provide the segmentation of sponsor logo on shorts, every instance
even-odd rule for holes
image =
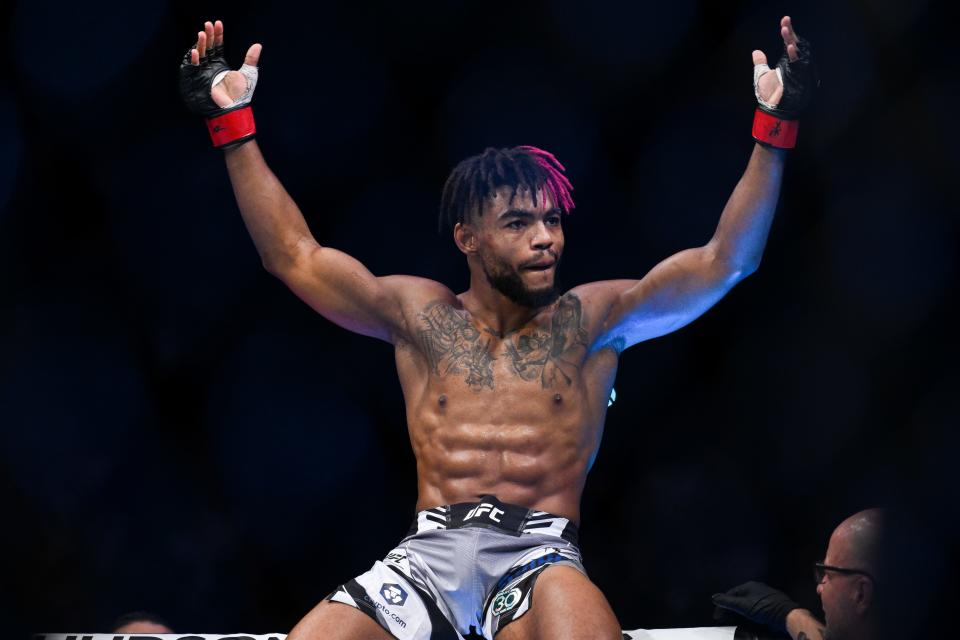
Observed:
[[[383,560],[384,563],[398,569],[403,575],[409,575],[410,571],[407,555],[405,550],[401,549],[396,549],[390,552]]]
[[[384,561],[394,563],[402,563],[406,558],[406,552],[402,550],[391,551],[386,557]]]
[[[407,592],[398,584],[390,583],[384,583],[381,588],[380,593],[387,602],[397,606],[403,606],[408,596]]]
[[[364,593],[364,599],[385,615],[398,624],[400,628],[405,628],[407,625],[406,621],[393,612],[387,607],[381,603],[374,600]]]
[[[489,503],[484,502],[470,510],[463,519],[465,521],[473,518],[482,517],[485,513],[489,519],[495,522],[501,522],[497,515],[504,515],[504,511]]]
[[[522,593],[519,588],[515,588],[508,591],[502,592],[496,595],[493,602],[492,612],[494,616],[498,616],[506,612],[511,610],[518,605],[522,597]]]

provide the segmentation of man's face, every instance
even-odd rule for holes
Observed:
[[[856,619],[852,589],[857,576],[826,571],[823,579],[817,587],[825,617],[827,640],[842,640],[849,637],[852,626],[856,624]],[[832,534],[823,563],[827,565],[848,568],[858,568],[851,565],[850,542],[848,532],[841,524]]]
[[[564,245],[564,237],[561,225],[561,212],[554,205],[550,197],[538,192],[532,198],[529,191],[519,191],[511,198],[512,190],[503,186],[487,202],[482,216],[472,222],[477,232],[478,241],[477,254],[486,279],[493,287],[515,303],[532,308],[538,308],[551,303],[557,298],[557,272]]]

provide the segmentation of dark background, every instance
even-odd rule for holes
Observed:
[[[367,569],[404,535],[415,503],[415,473],[390,346],[338,329],[315,314],[264,271],[239,218],[221,156],[176,95],[176,66],[205,19],[224,19],[229,59],[236,65],[254,40],[265,45],[255,103],[261,148],[322,242],[354,254],[376,274],[412,273],[465,289],[467,268],[448,237],[435,231],[440,188],[454,163],[489,146],[538,145],[565,162],[578,205],[566,224],[565,284],[640,275],[672,252],[706,242],[752,148],[751,49],[779,57],[778,19],[786,13],[816,48],[824,83],[788,163],[779,209],[761,269],[694,325],[624,353],[604,441],[583,499],[582,545],[588,569],[626,628],[711,625],[709,595],[751,578],[764,579],[819,612],[809,568],[839,520],[866,506],[899,506],[912,534],[899,548],[911,569],[912,608],[926,619],[957,596],[940,571],[958,565],[951,545],[959,527],[955,277],[958,257],[956,84],[949,22],[926,2],[572,2],[425,1],[416,3],[140,2],[17,2],[2,8],[4,72],[0,93],[0,547],[0,618],[10,631],[104,631],[117,614],[136,608],[154,609],[181,631],[285,631],[338,583]]]

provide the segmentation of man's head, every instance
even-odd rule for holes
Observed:
[[[134,634],[165,634],[174,633],[165,620],[154,614],[142,611],[135,611],[120,616],[113,624],[111,628],[111,633]]]
[[[563,173],[564,169],[552,154],[534,147],[522,146],[506,149],[489,149],[458,164],[446,182],[441,202],[440,222],[452,228],[457,246],[467,257],[472,274],[483,276],[482,281],[518,305],[534,308],[550,304],[557,296],[556,272],[565,245],[560,216],[575,207],[571,195],[572,186]]]
[[[833,532],[820,571],[821,577],[817,589],[824,610],[828,640],[851,640],[874,636],[878,612],[876,589],[879,571],[884,513],[881,509],[869,509],[855,514],[842,522]]]

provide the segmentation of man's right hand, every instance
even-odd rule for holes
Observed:
[[[249,89],[249,82],[246,76],[239,71],[229,70],[221,81],[212,87],[210,93],[213,100],[219,107],[228,107],[243,96]],[[223,37],[224,29],[222,21],[217,20],[213,22],[207,21],[204,26],[204,31],[198,32],[196,44],[190,53],[190,61],[194,66],[198,66],[201,58],[206,56],[208,51],[223,46]],[[256,43],[250,46],[245,57],[244,64],[253,67],[257,67],[262,49],[262,44]]]
[[[725,593],[712,595],[712,600],[718,610],[715,614],[715,618],[724,610],[733,612],[756,623],[765,625],[780,632],[787,632],[786,620],[789,613],[801,607],[785,594],[760,582],[751,581],[731,589]]]
[[[222,21],[208,22],[198,34],[196,43],[185,55],[180,67],[180,92],[186,106],[193,112],[206,118],[208,127],[214,146],[221,148],[239,145],[253,138],[256,132],[252,111],[249,106],[257,83],[258,75],[257,65],[262,48],[258,42],[248,49],[244,63],[239,70],[231,70],[224,56],[224,30]]]

